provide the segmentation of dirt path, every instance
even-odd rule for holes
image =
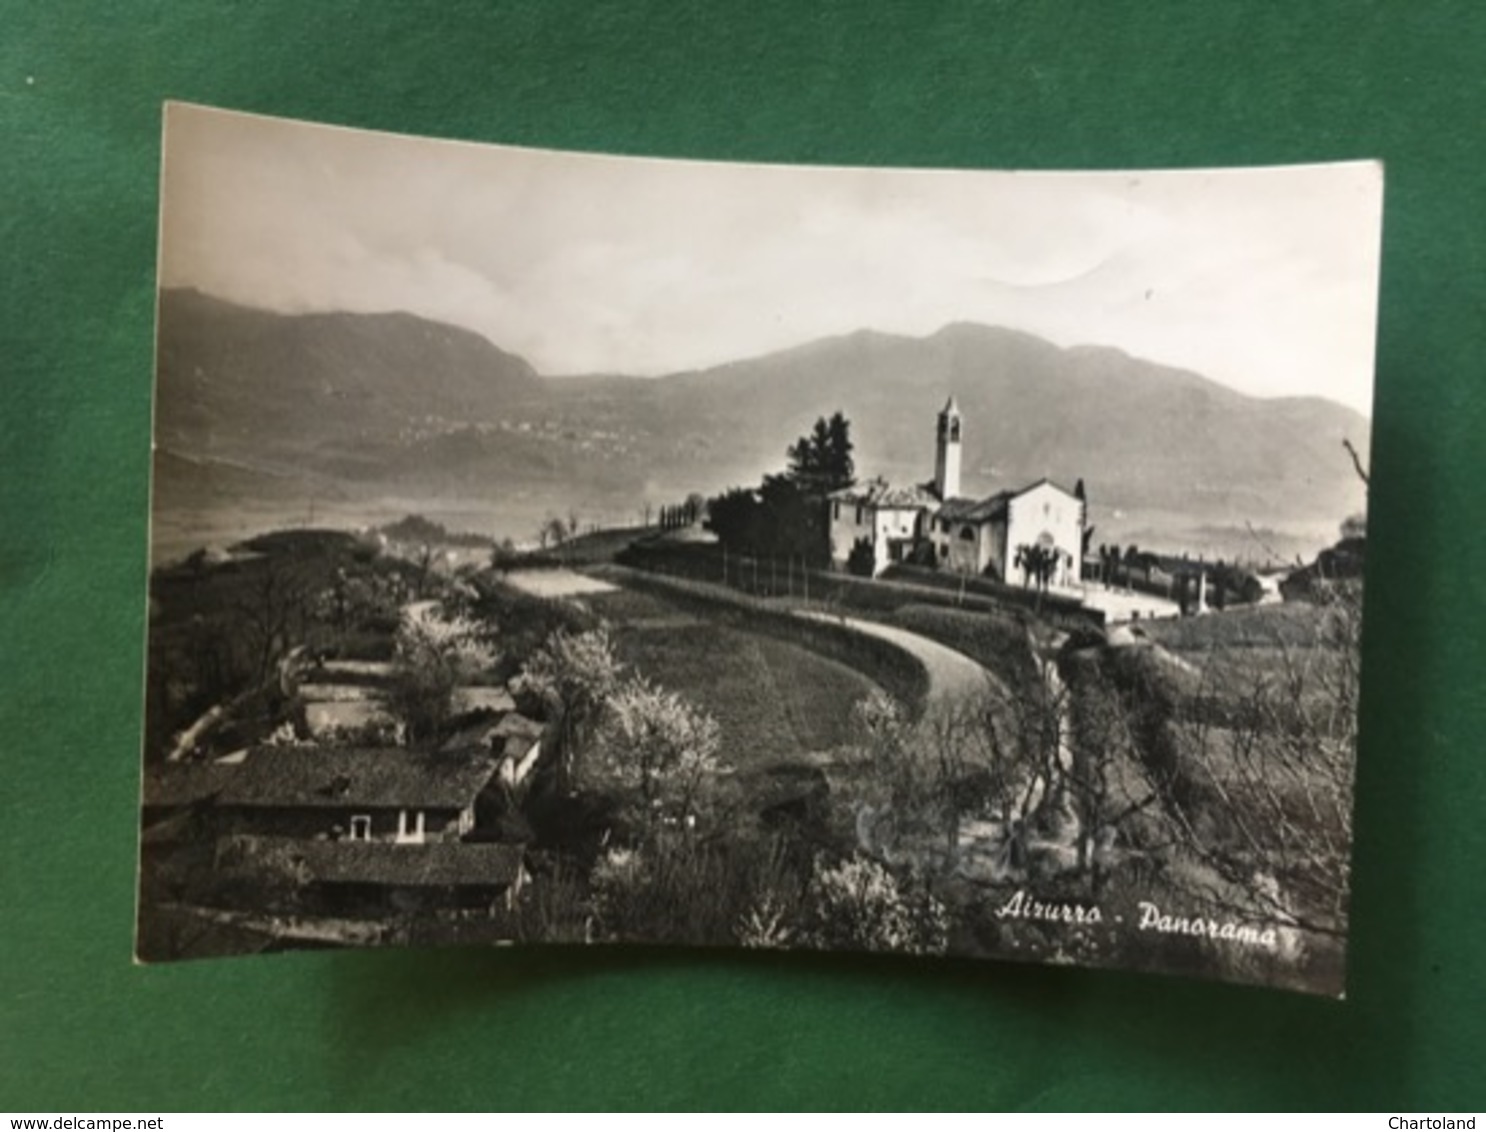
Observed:
[[[924,665],[929,677],[928,705],[959,702],[984,694],[988,687],[999,687],[999,681],[993,674],[965,654],[911,631],[866,620],[812,611],[796,610],[794,615],[845,626],[855,631],[882,639],[910,653]]]
[[[616,588],[613,584],[590,575],[564,568],[548,569],[513,570],[504,573],[504,581],[520,590],[537,597],[552,599],[574,597],[611,592]]]

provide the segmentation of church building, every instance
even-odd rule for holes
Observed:
[[[1052,557],[1050,585],[1066,589],[1076,588],[1081,577],[1086,508],[1083,497],[1044,478],[1020,489],[977,499],[961,496],[963,420],[953,395],[936,418],[934,479],[923,485],[893,486],[880,478],[837,491],[828,498],[832,561],[844,569],[855,547],[870,550],[874,577],[892,564],[909,560],[933,563],[945,571],[992,576],[1009,582],[1020,579],[1022,556],[1037,550]]]

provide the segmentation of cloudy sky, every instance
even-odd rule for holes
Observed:
[[[1364,163],[1219,172],[1056,174],[785,167],[617,158],[424,140],[171,105],[167,118],[160,281],[279,311],[405,311],[470,327],[550,375],[595,372],[653,375],[713,365],[863,328],[923,336],[952,321],[970,320],[1031,331],[1061,345],[1100,344],[1193,370],[1253,395],[1320,394],[1370,414],[1382,182],[1380,167]]]

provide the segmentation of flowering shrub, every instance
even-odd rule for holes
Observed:
[[[533,697],[541,703],[549,718],[558,724],[558,771],[563,788],[571,790],[577,777],[580,761],[594,725],[618,685],[621,668],[607,629],[601,628],[580,632],[557,629],[531,654],[512,688],[520,695]]]
[[[617,685],[621,666],[615,655],[608,629],[600,628],[577,633],[562,629],[556,630],[531,654],[516,682],[517,689],[538,699],[554,714],[571,713],[600,707]]]
[[[613,848],[596,862],[590,875],[591,897],[593,913],[602,934],[614,937],[628,918],[628,912],[650,883],[649,869],[639,851],[625,848]]]
[[[440,617],[431,608],[416,615],[407,613],[397,633],[394,652],[394,675],[387,703],[404,727],[408,740],[418,741],[435,737],[449,718],[455,688],[493,666],[497,657],[478,624],[464,617]]]
[[[928,892],[905,890],[885,867],[859,854],[833,867],[818,863],[806,897],[812,922],[805,939],[813,946],[829,949],[854,949],[922,954],[942,953],[947,949],[950,923],[947,908]]]
[[[667,692],[639,677],[625,682],[610,696],[590,769],[592,780],[622,796],[625,814],[641,828],[652,832],[663,826],[693,828],[712,776],[719,768],[720,729],[713,718],[674,693]]]
[[[897,700],[879,688],[853,705],[853,720],[869,743],[900,748],[906,742],[908,723],[904,710]]]

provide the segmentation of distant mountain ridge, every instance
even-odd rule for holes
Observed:
[[[193,290],[168,290],[161,295],[158,342],[156,431],[159,443],[197,455],[203,446],[247,447],[247,458],[282,449],[294,454],[307,442],[335,447],[407,434],[428,419],[458,420],[482,417],[496,404],[514,403],[543,395],[545,384],[526,360],[502,351],[474,332],[404,313],[370,314],[332,313],[285,315],[237,305]]]
[[[865,330],[711,368],[649,379],[615,376],[544,378],[526,361],[472,332],[407,314],[280,314],[243,307],[188,290],[161,295],[156,443],[180,456],[276,470],[294,469],[368,490],[489,500],[493,511],[511,497],[555,511],[633,507],[756,480],[784,466],[784,448],[819,416],[841,408],[852,423],[859,475],[923,481],[932,473],[934,416],[951,391],[959,400],[965,423],[965,490],[980,493],[1046,476],[1069,483],[1082,477],[1100,507],[1166,510],[1205,524],[1338,520],[1362,506],[1363,491],[1340,442],[1346,437],[1366,455],[1369,421],[1344,406],[1317,398],[1255,399],[1196,374],[1095,345],[1064,349],[1021,331],[957,322],[921,339]]]

